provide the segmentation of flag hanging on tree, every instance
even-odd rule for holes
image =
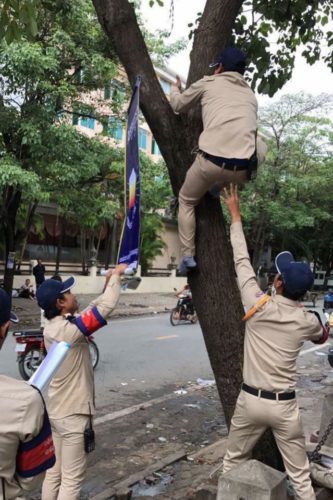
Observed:
[[[138,133],[139,101],[139,97],[141,77],[137,77],[127,114],[126,141],[125,189],[125,217],[119,249],[118,259],[118,263],[127,263],[131,269],[135,272],[137,268],[139,261],[140,223],[140,173],[139,156]]]

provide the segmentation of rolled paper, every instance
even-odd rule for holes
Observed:
[[[59,342],[54,341],[51,346],[45,358],[39,367],[29,380],[28,383],[33,386],[42,391],[46,388],[56,373],[66,357],[70,348],[71,347],[69,343],[63,341]]]

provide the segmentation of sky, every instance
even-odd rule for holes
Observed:
[[[324,92],[329,93],[333,93],[333,73],[327,68],[323,62],[319,62],[311,66],[307,65],[305,61],[300,54],[297,54],[295,67],[292,78],[275,96],[277,98],[286,93],[294,93],[302,91],[306,93],[317,94]],[[170,38],[171,41],[175,40],[182,37],[188,38],[189,29],[187,25],[195,20],[197,13],[202,11],[207,0],[174,0],[175,5],[174,26]],[[148,28],[152,31],[159,29],[171,29],[171,21],[169,16],[170,0],[164,0],[164,7],[155,6],[149,8],[149,0],[142,0],[142,12]],[[168,66],[179,74],[186,80],[189,64],[190,43],[188,49],[169,60]],[[259,102],[264,103],[269,98],[259,97]]]

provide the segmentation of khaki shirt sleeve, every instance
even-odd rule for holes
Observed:
[[[243,231],[241,222],[237,222],[232,224],[230,229],[231,241],[236,272],[242,300],[244,306],[248,309],[254,305],[262,294],[262,291],[258,285],[254,271],[250,261],[245,238]]]
[[[188,89],[181,93],[176,85],[172,85],[171,89],[170,102],[172,109],[176,112],[186,112],[200,100],[204,90],[204,78],[192,84]]]
[[[109,317],[116,306],[120,297],[121,285],[121,281],[119,275],[112,275],[108,284],[103,294],[102,294],[89,304],[89,306],[73,319],[69,319],[64,325],[56,340],[62,340],[71,344],[82,341],[83,336],[88,336],[98,329],[102,328],[105,324],[101,323],[95,327],[93,331],[85,331],[79,328],[80,318],[85,316],[88,311],[93,308],[96,307],[100,316],[105,320]]]
[[[89,304],[88,308],[84,309],[86,310],[95,306],[97,306],[98,310],[102,317],[106,319],[109,317],[116,306],[119,300],[121,289],[121,280],[119,276],[114,274],[110,279],[103,294],[99,296]]]
[[[37,390],[32,388],[33,392],[30,400],[27,405],[24,417],[21,423],[21,427],[19,433],[19,437],[20,441],[25,442],[29,441],[39,434],[43,424],[44,412],[44,406],[40,395]],[[46,473],[42,473],[30,478],[24,478],[18,475],[18,481],[19,485],[24,492],[32,491],[40,487]]]
[[[304,309],[304,313],[306,317],[307,323],[306,336],[306,340],[309,340],[315,343],[323,343],[327,340],[327,336],[325,336],[325,332],[323,326],[315,314],[314,314],[305,310]]]

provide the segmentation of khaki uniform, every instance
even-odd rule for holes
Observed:
[[[246,323],[243,377],[245,383],[251,387],[276,393],[294,392],[296,384],[296,363],[297,357],[305,341],[320,342],[323,335],[322,326],[315,315],[308,312],[298,302],[276,295],[258,310]],[[295,490],[297,500],[316,500],[309,476],[309,465],[305,449],[305,441],[301,423],[299,410],[296,399],[286,400],[270,400],[251,395],[242,390],[237,401],[235,412],[232,420],[229,434],[227,451],[224,460],[224,473],[249,458],[253,447],[267,428],[271,428],[282,456],[286,470]],[[231,238],[237,275],[243,303],[246,309],[253,307],[262,294],[257,284],[256,277],[250,262],[241,223],[237,222],[231,225]]]
[[[172,87],[170,103],[175,112],[185,112],[200,101],[202,109],[203,129],[199,139],[199,149],[208,154],[229,159],[248,159],[253,155],[255,148],[255,133],[257,126],[257,99],[242,75],[236,72],[226,72],[210,76],[206,76],[193,84],[181,94],[176,86]],[[195,252],[195,207],[207,191],[216,183],[221,188],[231,182],[239,184],[246,182],[247,178],[246,170],[235,171],[220,167],[198,154],[194,162],[187,173],[185,181],[179,193],[179,208],[178,223],[182,256],[193,256]],[[257,142],[257,152],[259,163],[263,162],[267,147],[258,135]]]
[[[16,473],[16,461],[18,449],[20,442],[25,442],[29,441],[39,434],[43,424],[44,410],[42,399],[37,390],[25,382],[0,375],[0,406],[1,410],[0,425],[0,499],[10,500],[34,490],[40,487],[44,477],[44,472],[31,478],[23,478]]]
[[[89,423],[89,415],[95,413],[94,396],[94,379],[88,341],[77,325],[64,316],[57,316],[47,323],[44,330],[44,336],[47,350],[53,341],[65,341],[72,345],[66,358],[55,376],[50,383],[48,395],[48,411],[50,419],[57,460],[55,466],[47,472],[43,486],[42,495],[42,500],[74,500],[80,498],[80,490],[84,480],[87,462],[87,455],[84,450],[83,434]],[[102,318],[108,318],[117,304],[120,293],[120,279],[119,275],[112,275],[104,293],[91,303],[84,312],[96,305],[98,312]]]

